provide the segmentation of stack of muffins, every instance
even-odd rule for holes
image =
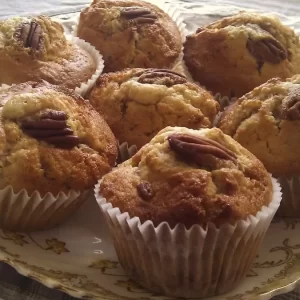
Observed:
[[[172,12],[164,11],[150,3],[137,0],[94,0],[91,5],[82,11],[73,33],[76,38],[66,40],[62,27],[51,19],[43,16],[32,18],[14,18],[0,22],[0,60],[3,67],[0,76],[0,84],[13,85],[0,89],[1,126],[0,195],[0,226],[11,230],[26,231],[47,229],[63,222],[83,203],[88,192],[95,186],[95,197],[109,226],[120,262],[130,277],[151,291],[177,297],[207,297],[224,293],[235,287],[244,277],[250,267],[273,217],[278,209],[281,216],[300,217],[299,185],[300,158],[296,147],[300,115],[300,43],[298,35],[274,17],[253,13],[240,13],[200,28],[195,33],[184,38],[182,28]],[[103,74],[95,82],[89,81],[99,69],[95,55],[96,49],[104,60]],[[128,151],[123,142],[136,148],[137,152]],[[281,205],[281,185],[284,199]]]

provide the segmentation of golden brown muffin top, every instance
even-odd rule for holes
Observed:
[[[194,130],[178,127],[168,127],[163,130],[129,160],[120,165],[110,173],[104,176],[100,189],[103,196],[115,207],[119,207],[121,212],[128,212],[131,217],[137,216],[144,222],[150,219],[156,226],[162,222],[168,222],[172,228],[181,222],[188,228],[195,224],[205,225],[209,222],[219,225],[245,219],[250,215],[256,215],[264,205],[268,205],[272,198],[272,185],[270,177],[262,164],[257,158],[231,138],[216,128],[210,129]]]
[[[300,170],[300,153],[298,148],[298,144],[300,137],[300,76],[298,75],[286,81],[282,81],[277,78],[270,80],[239,99],[224,112],[219,122],[218,126],[227,134],[231,136],[259,158],[264,164],[268,171],[276,175],[286,175],[299,174]]]
[[[73,89],[81,84],[91,78],[96,69],[95,62],[89,53],[77,45],[72,41],[67,41],[64,32],[63,27],[58,23],[45,16],[39,16],[34,18],[16,17],[4,21],[0,21],[0,63],[2,71],[0,74],[0,83],[4,83],[9,85],[31,81],[45,80],[53,84],[60,85]]]
[[[226,17],[220,20],[198,29],[197,33],[201,32],[204,29],[210,29],[214,30],[223,29],[234,34],[235,31],[240,27],[244,29],[248,32],[250,39],[255,41],[263,38],[267,38],[270,40],[276,39],[280,43],[289,50],[289,48],[295,49],[294,48],[293,42],[299,42],[299,38],[294,31],[290,28],[282,24],[280,20],[276,17],[271,15],[254,13],[246,12],[242,12],[235,15],[228,17]]]
[[[274,77],[286,78],[292,76],[300,71],[300,50],[299,52],[300,43],[299,38],[292,29],[282,24],[278,18],[272,16],[254,13],[240,13],[233,16],[227,17],[206,26],[199,28],[195,34],[188,36],[185,45],[185,59],[190,70],[195,80],[197,80],[215,93],[219,92],[225,96],[241,96],[255,87]]]
[[[44,61],[54,61],[60,59],[67,59],[71,54],[72,48],[72,44],[66,40],[62,25],[45,16],[39,16],[34,18],[20,17],[14,17],[0,22],[0,50],[2,55],[5,54],[9,56],[32,60],[33,59],[38,59]]]
[[[210,93],[196,85],[188,82],[186,78],[182,75],[169,70],[155,69],[128,69],[119,72],[103,74],[97,81],[96,85],[92,90],[88,98],[96,110],[100,113],[110,126],[116,137],[121,142],[127,142],[131,145],[136,145],[140,148],[152,139],[157,132],[167,126],[183,126],[198,129],[202,127],[211,127],[214,119],[219,110],[219,106]]]
[[[0,189],[11,184],[15,192],[25,188],[30,195],[36,189],[43,195],[49,192],[56,194],[61,191],[67,192],[71,189],[81,191],[92,188],[99,178],[109,171],[115,162],[117,154],[116,141],[107,124],[91,106],[87,101],[76,95],[70,90],[60,88],[44,82],[38,83],[29,82],[0,90]]]
[[[156,67],[162,68],[171,66],[180,54],[182,47],[182,41],[179,29],[169,15],[156,6],[148,2],[131,0],[118,0],[114,1],[106,0],[94,0],[90,6],[84,9],[81,13],[77,33],[79,37],[87,41],[96,47],[104,57],[105,65],[104,72],[111,72],[121,70],[125,68],[143,67],[147,68]]]

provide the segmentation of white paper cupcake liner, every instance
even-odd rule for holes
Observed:
[[[295,217],[299,218],[300,216],[300,176],[291,176],[289,177],[279,177],[278,180],[280,182],[282,189],[282,201],[277,214],[280,216],[285,217]]]
[[[218,93],[214,95],[214,98],[217,100],[220,105],[221,111],[225,111],[229,105],[230,106],[233,103],[238,99],[237,97],[233,97],[231,98],[227,96],[223,96],[219,93]]]
[[[69,216],[73,214],[78,207],[83,203],[87,195],[87,192],[79,193],[81,192],[71,191],[67,194],[60,192],[57,196],[53,196],[51,193],[47,193],[44,197],[41,197],[38,191],[29,196],[27,192],[23,189],[17,193],[14,193],[12,186],[8,186],[0,191],[0,228],[6,229],[12,231],[18,231],[25,232],[49,229],[65,221]]]
[[[136,145],[129,146],[127,142],[126,142],[119,144],[119,141],[118,143],[118,156],[117,160],[116,165],[121,163],[129,159],[137,152],[137,148]]]
[[[99,193],[101,181],[95,186],[95,196],[108,224],[114,240],[115,248],[121,264],[129,276],[141,285],[152,291],[170,296],[189,298],[194,297],[201,298],[224,293],[231,289],[242,280],[250,267],[272,219],[278,208],[281,200],[280,186],[276,179],[272,178],[273,188],[273,199],[269,205],[264,207],[254,216],[249,216],[246,220],[242,220],[233,225],[222,225],[219,229],[213,224],[208,224],[207,229],[195,224],[189,231],[182,225],[178,225],[173,229],[165,222],[156,227],[149,220],[142,224],[138,217],[130,218],[128,213],[121,213],[119,208],[113,208]]]
[[[184,19],[181,15],[181,14],[177,7],[169,3],[165,3],[162,1],[161,0],[159,4],[156,5],[159,7],[165,12],[169,15],[176,24],[180,32],[183,44],[185,42],[187,33],[186,26]]]
[[[9,88],[10,86],[11,88],[11,85],[3,84],[0,85],[0,90]]]
[[[88,91],[92,88],[96,81],[99,76],[101,75],[104,68],[104,61],[102,56],[96,48],[87,42],[78,38],[78,37],[73,36],[72,38],[71,36],[71,41],[82,49],[90,55],[93,60],[96,67],[96,71],[94,73],[88,81],[83,83],[78,87],[75,88],[75,92],[83,97],[87,94]]]
[[[166,3],[163,1],[155,2],[151,1],[147,1],[156,5],[171,17],[174,22],[175,22],[180,32],[182,41],[182,45],[185,42],[187,33],[186,26],[184,22],[184,18],[182,17],[180,12],[176,6],[169,4],[171,3]],[[182,61],[183,57],[183,45],[181,51],[181,52],[177,59],[176,60],[170,68],[172,70]],[[184,75],[186,74],[179,72]]]
[[[183,44],[185,41],[187,32],[186,29],[186,24],[184,23],[184,19],[181,15],[180,12],[176,6],[170,4],[160,0],[159,1],[143,0],[150,3],[151,3],[155,5],[161,9],[171,17],[172,19],[176,24],[180,32],[181,38]],[[71,35],[74,37],[77,37],[77,33],[80,15],[79,15],[75,21],[75,23],[72,27]],[[176,60],[170,68],[171,69],[173,69],[176,65],[182,61],[183,55],[183,46],[180,54]],[[88,89],[92,87],[90,85]]]

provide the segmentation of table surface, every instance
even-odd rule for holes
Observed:
[[[248,1],[238,0],[168,0],[166,1],[180,6],[186,21],[188,29],[192,31],[198,27],[228,14],[228,7],[230,7],[232,12],[238,11],[242,8],[267,12],[272,12],[286,16],[290,20],[292,20],[300,23],[300,0],[252,0]],[[0,0],[0,19],[4,19],[11,16],[20,15],[32,15],[45,14],[63,20],[67,30],[70,29],[71,22],[67,23],[74,15],[74,13],[78,12],[91,2],[88,0],[46,0],[42,1],[32,0]],[[38,283],[26,277],[19,275],[10,266],[0,263],[0,300],[74,300],[76,299],[58,291],[49,289]],[[300,300],[300,287],[296,290],[287,294],[274,297],[273,300]],[[209,14],[210,7],[214,6],[214,12],[216,4],[219,7],[218,14]]]

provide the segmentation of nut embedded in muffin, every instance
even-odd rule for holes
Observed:
[[[30,21],[32,22],[25,22],[18,27],[14,34],[14,38],[20,42],[20,44],[22,44],[24,48],[30,48],[32,53],[40,51],[43,46],[43,31],[40,25],[34,20]]]
[[[300,69],[300,43],[299,38],[293,30],[283,24],[275,17],[254,13],[239,13],[198,29],[196,33],[187,37],[184,47],[184,60],[194,79],[203,85],[215,94],[219,92],[222,96],[235,97],[239,97],[272,78],[277,77],[284,79],[299,73]]]
[[[297,201],[298,197],[298,185],[300,170],[300,154],[298,150],[298,142],[300,138],[300,76],[297,75],[292,78],[285,81],[278,79],[272,79],[252,91],[239,99],[226,110],[219,121],[218,126],[221,130],[230,135],[260,159],[264,164],[267,170],[275,176],[279,178],[283,188],[283,197],[282,206],[279,211],[281,215],[299,217],[300,215],[300,201]]]
[[[38,81],[42,79],[56,85],[62,85],[72,89],[89,80],[96,70],[96,65],[93,59],[89,53],[74,43],[67,40],[64,34],[63,27],[58,23],[45,16],[39,16],[34,18],[26,18],[16,17],[6,20],[0,22],[0,62],[2,71],[0,75],[0,84],[16,84],[28,81]]]
[[[118,72],[105,74],[99,77],[94,88],[91,91],[88,98],[96,110],[102,115],[113,131],[117,139],[121,142],[127,142],[131,145],[135,145],[139,148],[146,144],[159,131],[167,126],[184,126],[190,128],[198,129],[204,127],[211,127],[213,121],[219,110],[219,106],[210,93],[196,85],[188,82],[184,76],[170,70],[160,69],[128,69]]]
[[[21,127],[24,133],[32,137],[45,142],[53,145],[59,148],[71,149],[76,146],[79,145],[80,141],[79,137],[73,134],[73,130],[67,124],[68,115],[65,112],[61,111],[47,109],[43,111],[32,117],[26,117],[20,120]]]
[[[95,46],[104,57],[105,65],[104,72],[113,72],[128,68],[169,68],[175,63],[182,49],[182,40],[180,32],[176,24],[169,15],[154,5],[146,2],[133,0],[120,0],[116,1],[104,0],[94,0],[92,4],[81,12],[77,32],[77,36]]]
[[[114,243],[120,262],[130,277],[141,285],[152,291],[170,296],[190,298],[204,298],[227,292],[240,282],[247,272],[257,253],[258,248],[281,200],[278,184],[273,181],[261,162],[252,154],[217,128],[196,130],[178,127],[167,127],[160,132],[131,158],[104,176],[95,189],[96,198],[107,220],[114,239]],[[233,258],[236,263],[232,265]]]

